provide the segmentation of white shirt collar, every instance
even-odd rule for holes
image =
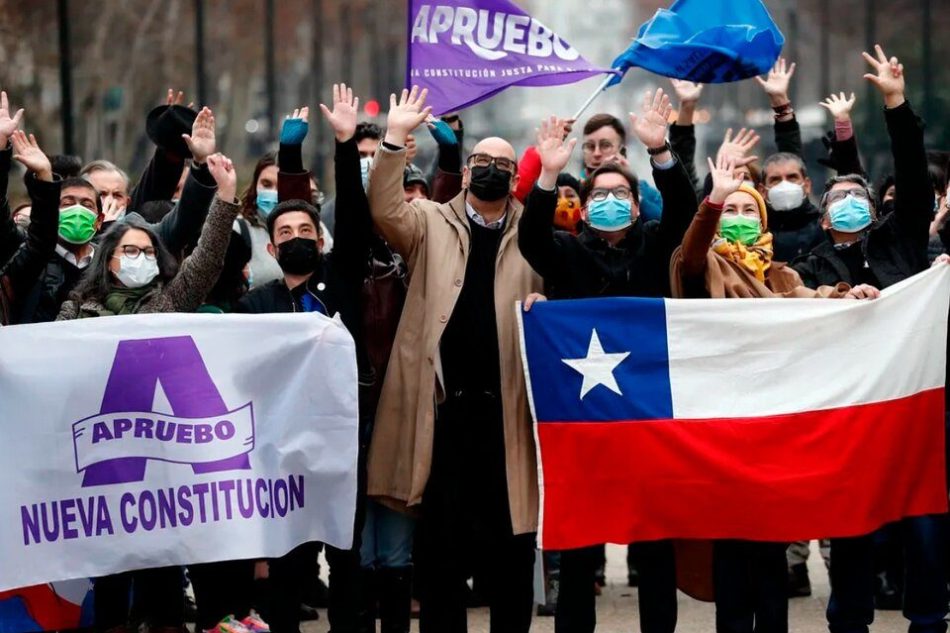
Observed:
[[[56,253],[72,265],[81,270],[87,268],[91,263],[95,253],[95,248],[91,243],[89,253],[78,261],[73,253],[69,251],[59,244],[57,244],[55,248]]]
[[[484,219],[471,205],[470,203],[466,201],[466,213],[470,220],[482,227],[495,230],[503,228],[507,214],[507,210],[498,220],[488,223]]]

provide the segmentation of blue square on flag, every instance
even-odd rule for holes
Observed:
[[[610,298],[536,303],[530,312],[522,314],[524,325],[524,341],[534,407],[538,422],[597,422],[672,419],[673,413],[668,355],[665,305],[662,299],[636,298]]]

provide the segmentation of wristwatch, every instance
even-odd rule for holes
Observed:
[[[647,152],[651,157],[656,156],[663,153],[667,151],[673,151],[669,140],[666,140],[663,145],[657,148],[647,148]]]

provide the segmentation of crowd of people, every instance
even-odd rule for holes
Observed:
[[[674,79],[675,104],[663,89],[647,92],[628,125],[606,112],[589,117],[579,139],[571,136],[577,121],[552,117],[539,123],[536,143],[520,153],[502,137],[483,138],[466,153],[460,116],[433,117],[416,87],[392,97],[385,128],[358,120],[359,101],[345,84],[334,85],[332,104],[319,107],[335,138],[335,199],[327,201],[304,164],[301,149],[309,128],[309,108],[301,107],[283,121],[278,152],[261,157],[240,197],[236,169],[217,147],[213,111],[184,106],[179,92],[149,114],[146,129],[156,151],[136,184],[110,161],[46,154],[0,92],[0,321],[3,325],[158,312],[250,313],[309,312],[340,316],[356,341],[360,405],[359,492],[352,549],[325,548],[329,567],[328,616],[333,633],[369,632],[407,633],[415,597],[423,633],[465,632],[467,606],[477,600],[489,606],[493,633],[526,633],[535,614],[533,581],[539,508],[536,450],[523,373],[515,302],[601,297],[876,299],[881,290],[948,258],[947,169],[929,162],[921,122],[906,99],[903,66],[877,46],[866,77],[880,92],[893,155],[893,174],[872,189],[862,165],[850,112],[856,99],[839,92],[822,103],[835,118],[828,163],[835,174],[818,191],[804,165],[800,128],[788,93],[795,66],[780,60],[761,84],[773,110],[776,152],[759,159],[755,131],[728,132],[715,156],[697,161],[693,117],[703,86]],[[832,592],[826,616],[832,633],[868,632],[876,604],[894,595],[915,633],[944,632],[948,610],[947,515],[908,518],[874,535],[831,539],[827,554]],[[316,578],[320,543],[307,543],[277,559],[204,563],[187,567],[197,606],[197,627],[218,633],[297,633]],[[719,633],[788,632],[788,598],[811,593],[805,563],[809,545],[725,540],[714,543],[715,628]],[[182,567],[130,571],[93,580],[95,630],[119,633],[145,623],[155,631],[182,631],[186,619]],[[605,558],[602,547],[544,553],[546,600],[537,613],[553,616],[558,633],[593,632]],[[629,581],[639,589],[640,628],[645,633],[672,633],[677,621],[676,553],[671,540],[631,544]],[[438,145],[438,164],[431,179],[413,161],[418,130],[430,130]],[[28,201],[12,205],[6,195],[13,159],[24,165]],[[633,175],[626,160],[629,149],[650,157],[652,183]],[[905,573],[894,576],[879,563],[887,534]],[[566,171],[578,141],[584,164],[580,175]]]

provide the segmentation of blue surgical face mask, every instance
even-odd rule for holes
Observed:
[[[278,202],[278,195],[276,189],[258,189],[257,193],[256,204],[259,212],[265,219],[271,213]]]
[[[834,230],[845,233],[856,233],[868,227],[872,222],[869,201],[849,195],[845,198],[835,202],[828,207],[828,212],[831,226]]]
[[[633,221],[631,215],[632,204],[630,200],[619,200],[611,192],[604,200],[598,201],[591,200],[587,205],[588,224],[595,229],[608,232],[622,230],[632,225]]]

